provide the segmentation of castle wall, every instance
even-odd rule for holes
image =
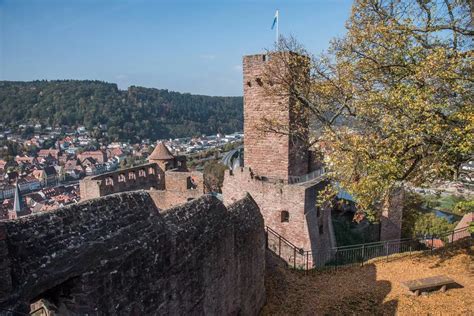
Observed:
[[[264,132],[261,127],[263,118],[273,121],[284,127],[294,128],[294,124],[297,120],[296,115],[293,110],[294,102],[287,96],[282,95],[276,96],[270,95],[264,86],[270,83],[265,82],[265,69],[268,63],[276,63],[279,59],[262,54],[243,57],[244,101],[244,165],[251,168],[256,175],[286,180],[291,176],[299,176],[308,173],[308,156],[301,143],[287,135],[278,134],[273,132]]]
[[[165,172],[155,163],[148,164],[129,168],[95,176],[87,177],[80,181],[81,201],[117,193],[138,190],[152,190],[154,199],[159,207],[168,208],[174,205],[184,203],[192,199],[199,198],[204,192],[204,180],[202,172],[192,172],[169,170]]]
[[[205,196],[184,205],[164,211],[158,211],[147,192],[127,192],[87,201],[50,212],[27,216],[18,220],[0,222],[0,307],[29,313],[29,304],[39,298],[55,303],[58,314],[165,315],[238,315],[257,315],[264,302],[265,237],[262,217],[255,202],[248,196],[227,208],[216,198]]]
[[[239,168],[233,171],[226,171],[223,187],[224,204],[228,205],[238,200],[248,193],[254,198],[260,209],[266,225],[288,240],[297,247],[316,254],[329,252],[331,246],[329,230],[330,210],[316,210],[316,201],[319,192],[326,184],[322,183],[308,185],[289,185],[284,183],[264,181],[256,179],[248,168]],[[294,250],[286,247],[287,254],[281,255],[291,262],[294,255]],[[289,215],[288,222],[282,222],[282,211],[287,211]],[[302,256],[297,259],[302,260]]]
[[[174,171],[170,170],[165,172],[165,188],[167,191],[184,192],[191,190],[196,190],[201,192],[202,195],[204,188],[204,180],[202,172],[192,172]]]
[[[164,176],[163,172],[156,163],[151,163],[139,166],[138,166],[94,176],[86,177],[80,181],[81,200],[87,200],[115,193],[137,190],[143,189],[147,190],[151,188],[161,190],[165,188]]]
[[[153,200],[157,208],[163,209],[167,209],[178,205],[183,204],[200,197],[203,195],[201,191],[197,190],[176,191],[164,190],[150,190],[148,192]]]

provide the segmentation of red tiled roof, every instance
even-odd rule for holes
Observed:
[[[149,157],[149,159],[156,160],[169,160],[174,159],[174,157],[169,150],[164,144],[163,142],[159,142],[156,146],[152,153]]]

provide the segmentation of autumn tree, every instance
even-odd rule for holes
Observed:
[[[203,172],[204,176],[204,184],[206,192],[216,192],[220,193],[223,183],[225,170],[227,170],[227,167],[216,160],[210,161],[205,163]]]
[[[326,164],[330,171],[328,175],[357,198],[359,208],[371,216],[376,216],[382,202],[395,186],[420,185],[441,178],[455,178],[460,164],[468,160],[474,151],[473,62],[472,37],[474,33],[470,20],[470,1],[450,0],[355,0],[350,17],[346,24],[347,32],[343,38],[333,40],[328,51],[320,56],[313,56],[293,39],[281,39],[271,57],[281,60],[267,64],[266,77],[268,94],[275,96],[288,95],[297,105],[298,110],[311,119],[311,135],[308,145],[324,149]],[[279,133],[287,133],[276,122],[262,122],[263,129]],[[298,75],[303,63],[308,67]]]

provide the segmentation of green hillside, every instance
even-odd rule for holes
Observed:
[[[0,124],[12,127],[27,123],[39,123],[52,126],[72,126],[83,125],[90,129],[106,123],[109,140],[136,140],[144,138],[160,138],[193,136],[202,134],[229,133],[242,130],[243,118],[242,97],[219,97],[185,94],[164,90],[132,86],[125,90],[119,90],[116,84],[97,81],[62,80],[58,81],[43,81],[21,82],[0,81]]]

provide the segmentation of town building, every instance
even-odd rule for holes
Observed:
[[[98,151],[86,151],[77,155],[78,159],[82,162],[83,161],[87,158],[92,158],[99,163],[103,164],[104,163],[107,161],[107,153],[101,150],[96,150]]]

